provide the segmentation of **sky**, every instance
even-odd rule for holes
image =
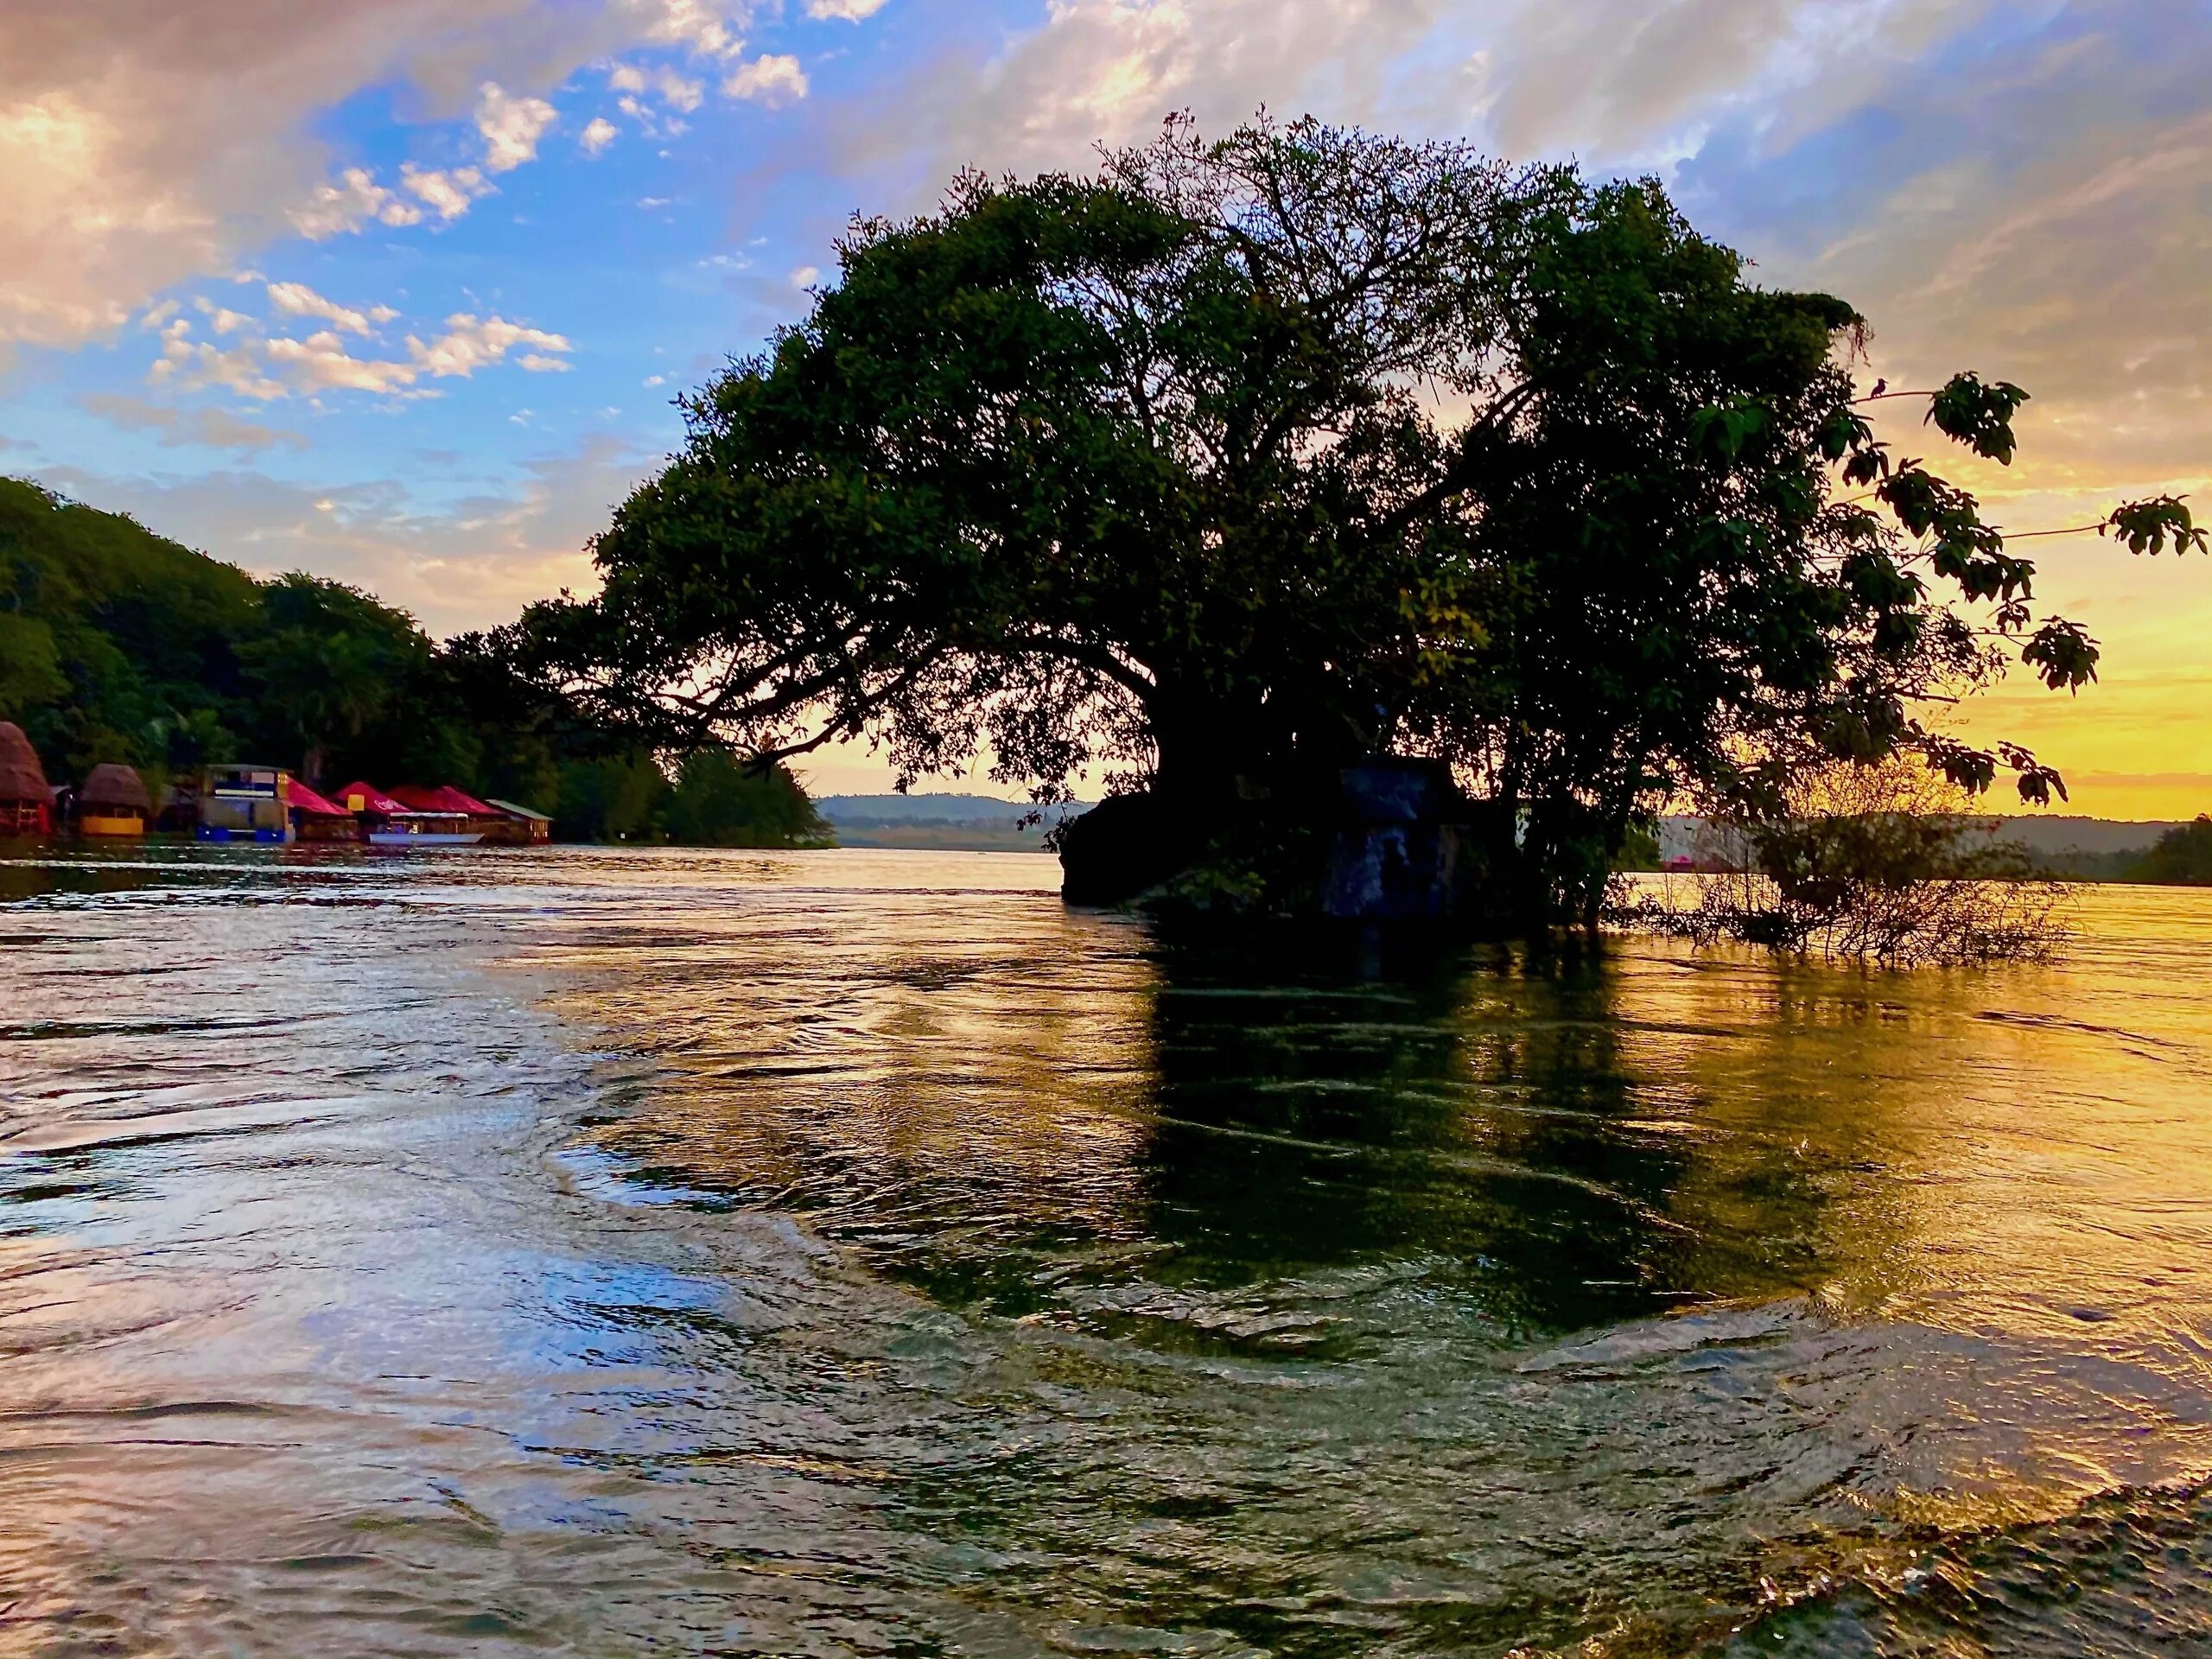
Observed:
[[[1872,323],[1871,374],[1921,387],[1967,367],[2029,388],[2016,465],[1958,468],[2010,531],[2083,525],[2125,498],[2203,492],[2212,467],[2212,6],[2201,0],[79,0],[0,10],[0,468],[266,574],[298,568],[366,586],[441,634],[508,619],[528,600],[592,582],[585,542],[682,436],[673,397],[803,315],[849,215],[926,209],[953,171],[1084,166],[1099,142],[1142,141],[1173,111],[1219,131],[1262,107],[1418,136],[1465,136],[1510,159],[1573,158],[1594,173],[1659,175],[1697,226],[1750,255],[1758,282],[1840,293]],[[2090,534],[2035,541],[2044,605],[2082,620],[2107,647],[2102,683],[2070,698],[2020,675],[1961,715],[1964,735],[2024,740],[2068,775],[2076,810],[2143,819],[2212,810],[2212,560],[2137,559]],[[883,787],[887,771],[853,748],[810,765],[819,791]],[[1893,435],[1907,452],[1948,457],[1904,416]]]

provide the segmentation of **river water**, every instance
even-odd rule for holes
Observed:
[[[0,863],[0,1653],[173,1655],[2075,1655],[2212,1651],[2212,893],[2094,890],[2064,963],[1972,974],[1859,975],[1632,939],[1554,957],[1504,949],[1404,956],[1347,946],[1201,947],[1058,904],[1052,861],[1019,855],[537,850],[380,857],[156,848]]]

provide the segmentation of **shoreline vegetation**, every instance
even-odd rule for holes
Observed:
[[[453,784],[475,796],[512,800],[550,816],[560,841],[774,847],[826,846],[831,835],[788,768],[751,769],[717,745],[654,752],[621,731],[518,696],[508,677],[426,636],[411,617],[356,588],[296,572],[265,580],[159,535],[125,516],[63,499],[24,480],[0,478],[0,718],[22,725],[55,783],[79,781],[104,762],[135,766],[157,804],[200,766],[252,760],[283,766],[313,786],[361,777]]]

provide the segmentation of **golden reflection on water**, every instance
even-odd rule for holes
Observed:
[[[144,853],[0,867],[0,1652],[736,1652],[1691,1653],[1755,1621],[1763,1652],[2075,1653],[2155,1630],[2174,1651],[2212,1630],[2211,1257],[2212,894],[2098,890],[2063,964],[1970,974],[1862,975],[1619,938],[1593,949],[1427,950],[1351,940],[1189,941],[1058,905],[1049,860],[851,854],[202,857]]]
[[[1031,1278],[1053,1279],[1078,1244],[1137,1246],[1211,1281],[1402,1255],[1445,1255],[1510,1319],[1552,1328],[1688,1303],[1802,1294],[1836,1311],[2094,1341],[2197,1368],[2212,1168],[2212,984],[2196,950],[2211,915],[2202,895],[2106,888],[2086,897],[2082,935],[2066,964],[1980,972],[1854,973],[1626,939],[1547,957],[1518,949],[1406,957],[1381,976],[1359,950],[1267,940],[1249,950],[1159,944],[1132,924],[1003,895],[950,917],[930,893],[895,894],[830,931],[764,903],[628,941],[555,952],[574,975],[561,1006],[667,1068],[608,1141],[666,1177],[797,1210],[855,1242],[879,1243],[926,1278],[983,1250],[1044,1255]]]

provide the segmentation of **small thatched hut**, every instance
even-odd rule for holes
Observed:
[[[85,836],[143,836],[154,813],[149,792],[137,769],[119,763],[106,763],[92,767],[77,794],[78,830]]]
[[[43,836],[52,832],[52,795],[37,754],[22,728],[12,722],[0,721],[0,836]]]

